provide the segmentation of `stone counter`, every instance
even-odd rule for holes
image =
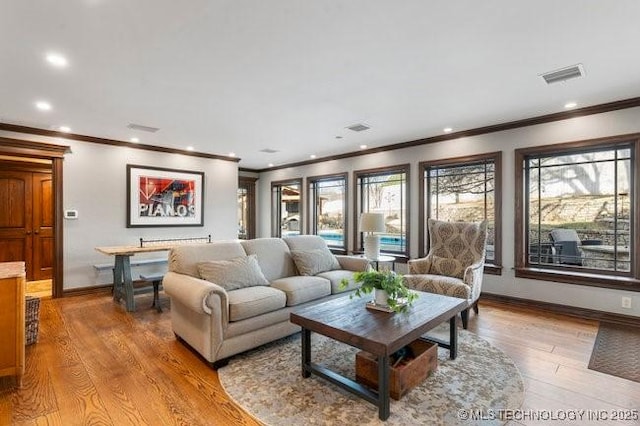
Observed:
[[[25,277],[26,274],[25,269],[25,263],[21,261],[17,262],[6,262],[0,263],[0,279],[14,278],[19,277]]]

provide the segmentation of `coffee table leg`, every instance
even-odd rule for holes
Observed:
[[[309,368],[311,361],[311,346],[310,337],[311,331],[305,328],[302,328],[301,338],[302,340],[301,344],[302,352],[302,376],[305,378],[311,377],[311,373]]]
[[[390,377],[390,364],[388,356],[378,356],[378,397],[379,417],[382,421],[387,420],[390,414],[390,397],[389,393],[390,391],[389,387]]]
[[[456,317],[454,316],[449,320],[450,324],[450,359],[456,359],[457,355],[457,332]]]

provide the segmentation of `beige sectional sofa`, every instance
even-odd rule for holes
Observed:
[[[340,281],[344,278],[350,279],[355,271],[366,270],[368,263],[364,258],[332,255],[323,239],[317,236],[305,235],[285,238],[264,238],[241,241],[229,241],[176,247],[169,253],[169,272],[164,276],[163,287],[171,299],[171,320],[174,333],[216,367],[223,365],[228,357],[299,331],[299,327],[289,322],[289,314],[296,309],[344,295],[355,287],[353,282],[345,289],[340,289]]]

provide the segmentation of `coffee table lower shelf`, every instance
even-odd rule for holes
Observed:
[[[363,385],[324,366],[317,364],[311,362],[311,330],[307,329],[303,327],[301,332],[302,364],[302,377],[307,378],[314,374],[377,406],[379,411],[379,418],[384,421],[390,416],[390,357],[387,355],[377,357],[378,375],[378,392],[374,391]],[[455,316],[449,319],[450,329],[450,341],[448,342],[438,339],[429,338],[424,340],[450,350],[450,359],[455,359],[457,356],[457,329]]]
[[[311,330],[302,328],[302,377],[307,378],[314,374],[354,394],[379,407],[379,418],[382,420],[387,420],[390,414],[389,403],[389,356],[378,356],[378,376],[380,379],[378,385],[378,392],[373,391],[361,384],[337,373],[324,366],[317,364],[311,362],[311,344],[310,340]]]
[[[366,300],[361,298],[352,298],[347,295],[325,302],[303,308],[290,314],[290,322],[298,325],[302,328],[301,339],[301,358],[302,376],[307,378],[314,374],[377,406],[379,418],[384,421],[390,416],[390,358],[393,353],[417,340],[439,325],[448,321],[450,326],[449,342],[426,339],[450,350],[450,359],[455,359],[457,354],[457,336],[456,315],[466,308],[466,300],[424,292],[417,292],[418,298],[408,313],[400,315],[366,309]],[[324,366],[312,362],[311,343],[311,332],[317,333],[367,352],[377,361],[377,391],[369,388]]]

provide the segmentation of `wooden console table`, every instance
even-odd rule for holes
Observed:
[[[0,376],[12,375],[16,377],[18,385],[21,388],[25,365],[25,262],[6,262],[0,264]]]
[[[95,247],[98,252],[115,257],[113,276],[114,280],[113,287],[113,300],[118,303],[124,297],[127,311],[131,312],[135,311],[134,290],[131,269],[131,263],[130,258],[136,254],[144,253],[168,251],[176,244],[165,244],[161,245],[155,245],[146,247],[130,246],[102,247]]]
[[[118,303],[124,297],[127,311],[131,312],[135,311],[134,290],[131,269],[131,256],[141,253],[146,253],[168,251],[174,247],[180,245],[202,243],[211,243],[211,234],[206,237],[196,237],[155,240],[143,240],[141,237],[139,246],[127,246],[97,247],[95,248],[98,252],[115,257],[113,273],[113,300]],[[154,304],[158,301],[154,297]]]

